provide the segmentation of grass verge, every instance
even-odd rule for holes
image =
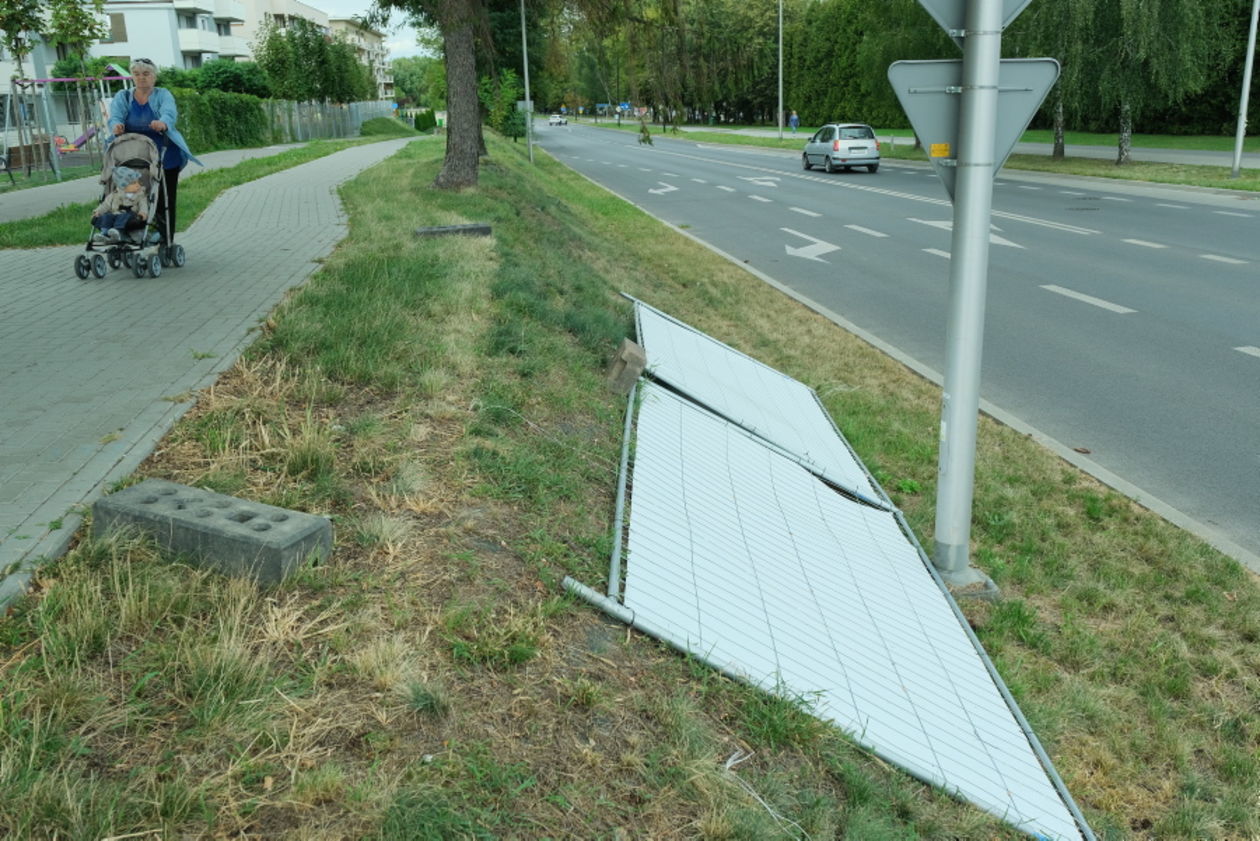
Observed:
[[[816,387],[845,434],[928,543],[934,504],[938,390],[854,338],[542,155],[531,168],[523,147],[492,139],[478,188],[454,195],[429,188],[443,153],[437,144],[415,144],[343,188],[351,233],[314,278],[269,320],[266,336],[212,388],[139,472],[333,516],[338,532],[334,559],[267,591],[197,572],[133,539],[79,543],[0,628],[0,836],[91,837],[156,832],[165,837],[374,838],[1018,839],[1020,834],[872,759],[786,701],[744,689],[557,595],[564,573],[597,585],[605,571],[623,403],[602,388],[603,367],[631,325],[624,289]],[[975,627],[1102,839],[1246,839],[1260,834],[1260,589],[1239,566],[996,423],[980,423],[974,515],[975,557],[1005,589],[1002,603],[965,606]],[[415,240],[397,232],[472,221],[492,224],[494,237]],[[751,750],[753,758],[728,771],[727,758]]]
[[[199,173],[195,164],[190,165],[181,176],[178,193],[178,213],[177,230],[184,231],[220,193],[227,189],[325,156],[349,147],[407,134],[406,127],[402,126],[403,131],[365,138],[341,140],[316,140],[297,148],[289,149],[274,155],[246,160],[236,165]],[[0,224],[0,248],[32,248],[83,243],[92,232],[90,215],[100,198],[99,190],[93,188],[88,201],[64,205],[44,215]]]

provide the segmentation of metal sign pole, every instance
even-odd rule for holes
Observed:
[[[532,99],[530,91],[526,29],[526,24],[524,0],[520,0],[520,18],[522,34],[522,45],[524,70],[526,134],[528,155],[530,163],[534,164],[534,154],[532,146]]]
[[[951,585],[968,582],[970,522],[972,507],[983,329],[985,312],[993,177],[997,165],[995,147],[1003,0],[967,0],[958,146],[955,209],[952,239],[946,366],[940,434],[934,563]],[[972,573],[977,582],[984,578]]]
[[[783,0],[779,0],[778,9],[778,121],[778,140],[783,141],[784,115],[783,92]]]
[[[1260,15],[1260,0],[1253,0],[1253,6],[1251,14],[1240,105],[1232,169],[1231,178],[1236,179],[1240,177],[1242,153],[1247,124],[1247,116],[1250,87],[1253,66],[1257,32],[1257,20]]]

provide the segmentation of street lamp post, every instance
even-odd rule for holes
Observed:
[[[530,90],[526,28],[524,0],[520,0],[520,16],[522,35],[522,45],[524,72],[526,132],[528,156],[530,163],[534,164],[534,155],[532,145],[532,102]]]
[[[784,116],[783,89],[783,0],[779,0],[778,7],[778,121],[778,138],[783,141]]]
[[[1231,178],[1236,179],[1240,177],[1242,151],[1246,129],[1251,77],[1254,64],[1254,56],[1257,32],[1257,19],[1260,15],[1260,0],[1253,0],[1253,6],[1251,14],[1248,41],[1248,46],[1246,55],[1242,89]]]

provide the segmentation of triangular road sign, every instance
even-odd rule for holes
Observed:
[[[966,0],[919,0],[920,5],[936,20],[959,47],[963,47],[964,39],[960,33],[965,29]],[[1021,13],[1032,0],[1002,0],[1002,28],[1004,29]]]
[[[940,60],[936,61],[898,61],[889,66],[888,77],[901,104],[925,149],[934,168],[953,200],[955,188],[962,76],[962,60]],[[1000,63],[995,141],[996,175],[1059,75],[1060,64],[1053,58],[1003,59]]]

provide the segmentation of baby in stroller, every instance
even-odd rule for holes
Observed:
[[[123,238],[128,224],[134,219],[145,222],[150,214],[149,200],[143,187],[141,172],[127,166],[115,166],[111,176],[113,189],[92,212],[93,226],[99,230],[93,237],[94,243],[117,242]]]

